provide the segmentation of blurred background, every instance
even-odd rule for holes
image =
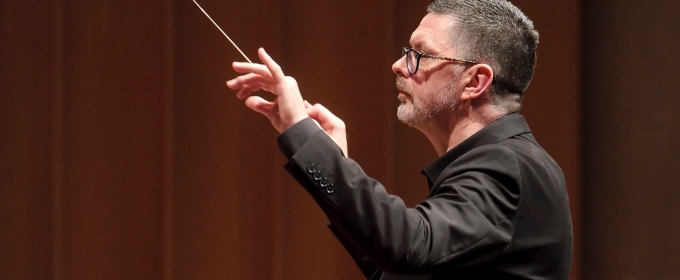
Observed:
[[[326,226],[327,220],[312,200],[283,170],[284,159],[275,144],[276,132],[264,117],[248,110],[223,83],[236,75],[229,63],[244,59],[190,0],[150,0],[144,1],[0,0],[0,279],[360,279],[361,273]],[[513,0],[534,22],[541,35],[537,73],[525,97],[524,113],[537,139],[561,165],[567,177],[576,239],[572,279],[680,279],[680,95],[678,91],[680,56],[680,0],[637,1]],[[264,46],[286,73],[297,78],[305,99],[323,104],[347,122],[350,154],[370,174],[413,207],[427,195],[427,184],[419,171],[437,156],[425,137],[397,121],[395,77],[390,68],[425,13],[429,0],[325,1],[287,0],[204,0],[199,2],[252,60],[257,60],[256,49]]]

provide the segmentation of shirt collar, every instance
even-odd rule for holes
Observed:
[[[473,149],[485,145],[497,143],[505,139],[518,135],[531,132],[524,117],[518,113],[513,113],[500,118],[489,124],[447,152],[422,170],[421,173],[427,177],[429,188],[431,189],[433,184],[445,168],[459,157]]]

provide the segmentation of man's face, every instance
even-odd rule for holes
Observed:
[[[431,123],[439,118],[448,118],[458,102],[460,92],[457,88],[459,79],[460,68],[451,66],[451,63],[444,60],[421,58],[420,65],[415,75],[410,75],[406,66],[406,57],[403,56],[391,66],[393,71],[397,76],[397,88],[399,92],[398,98],[401,102],[397,113],[398,119],[410,126],[417,127],[421,125]],[[446,57],[456,57],[456,51],[451,44],[449,34],[453,21],[450,16],[440,15],[429,13],[424,17],[419,26],[412,34],[409,45],[414,49],[427,54]]]

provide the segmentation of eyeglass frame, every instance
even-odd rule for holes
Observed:
[[[423,53],[414,49],[407,47],[402,47],[402,52],[405,57],[406,55],[405,62],[410,75],[415,75],[419,68],[420,59],[423,57],[434,59],[445,60],[460,64],[470,64],[474,65],[480,63],[476,62],[467,60],[452,58],[436,56]],[[411,72],[411,68],[408,63],[409,59],[408,52],[416,52],[416,63],[415,70]]]

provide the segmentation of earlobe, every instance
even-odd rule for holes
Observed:
[[[470,75],[468,78],[464,91],[461,97],[464,100],[468,99],[473,99],[483,95],[491,86],[493,78],[493,70],[489,65],[485,64],[477,64],[470,67],[467,71],[469,71]]]

